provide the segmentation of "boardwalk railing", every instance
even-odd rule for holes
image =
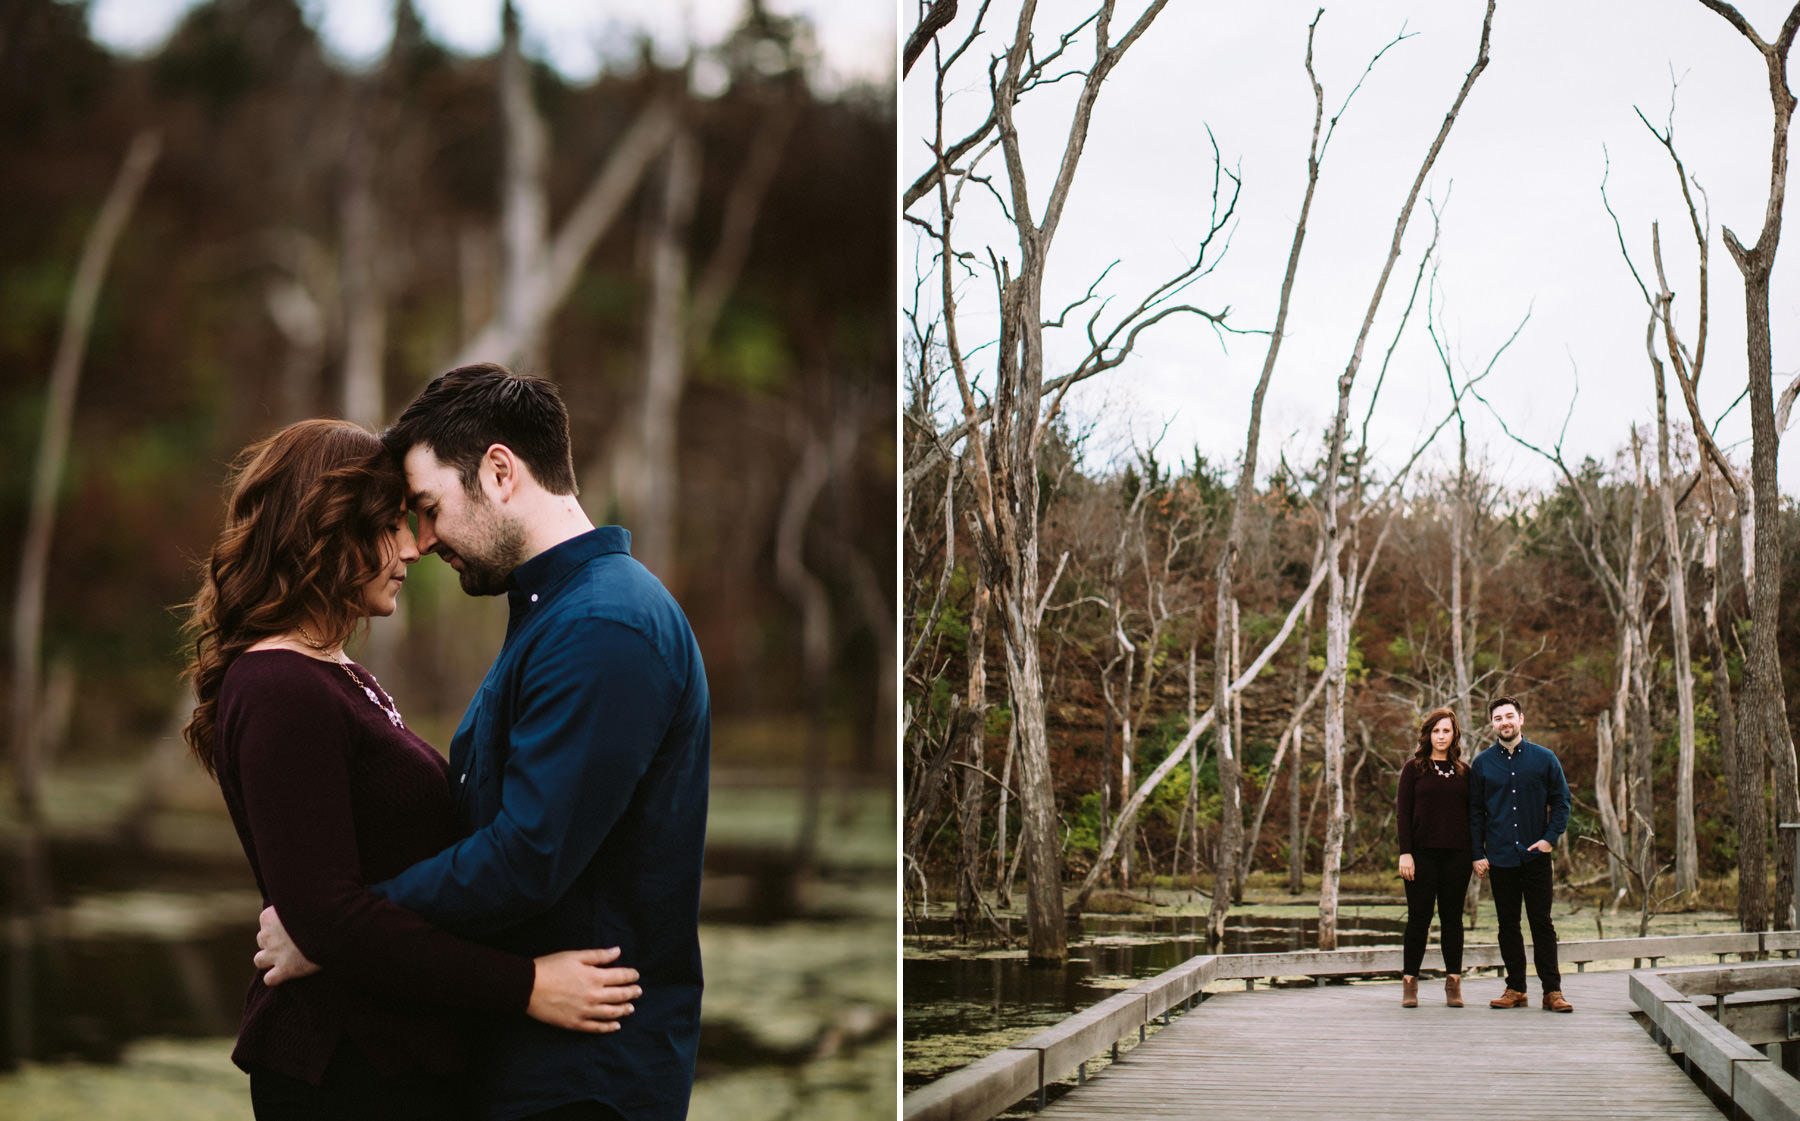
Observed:
[[[1214,981],[1241,979],[1251,988],[1258,978],[1297,977],[1315,978],[1399,974],[1403,951],[1395,947],[1330,951],[1198,956],[1109,998],[1029,1038],[987,1056],[906,1095],[904,1105],[905,1121],[984,1121],[1034,1094],[1042,1107],[1048,1086],[1074,1071],[1085,1077],[1085,1062],[1109,1050],[1116,1059],[1119,1043],[1135,1033],[1141,1042],[1150,1023],[1195,1006]],[[1560,941],[1558,958],[1582,971],[1589,962],[1650,960],[1652,967],[1663,957],[1716,954],[1722,964],[1728,956],[1757,957],[1800,950],[1800,932],[1778,932]],[[1502,965],[1497,944],[1465,945],[1464,970]],[[1800,1121],[1797,1114],[1770,1114],[1775,1117]]]
[[[1656,1040],[1691,1072],[1697,1069],[1734,1104],[1734,1115],[1757,1121],[1800,1121],[1800,1083],[1754,1044],[1791,1040],[1798,1036],[1795,1009],[1800,997],[1800,962],[1780,961],[1721,968],[1707,967],[1633,972],[1628,980],[1632,1000],[1647,1017]],[[1776,936],[1792,941],[1795,932],[1782,932]],[[1731,994],[1743,994],[1737,1001],[1729,1000]]]

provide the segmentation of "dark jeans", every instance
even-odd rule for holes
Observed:
[[[1525,954],[1519,919],[1522,900],[1531,930],[1535,968],[1544,992],[1561,991],[1556,933],[1550,917],[1553,874],[1551,857],[1538,853],[1534,859],[1517,867],[1489,866],[1498,928],[1498,941],[1506,971],[1506,986],[1522,993],[1525,988]]]
[[[1440,924],[1440,941],[1447,974],[1461,974],[1464,937],[1462,907],[1472,868],[1470,851],[1423,847],[1414,851],[1415,877],[1404,884],[1408,907],[1408,917],[1404,940],[1403,974],[1417,977],[1424,958],[1434,907]]]
[[[422,1073],[383,1078],[347,1035],[337,1044],[320,1086],[266,1070],[251,1070],[250,1081],[253,1110],[257,1121],[457,1121],[471,1116],[468,1090],[464,1076]]]

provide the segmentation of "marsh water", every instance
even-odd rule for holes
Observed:
[[[1289,952],[1317,948],[1317,905],[1255,909],[1229,915],[1222,946],[1208,948],[1206,915],[1084,916],[1078,932],[1072,928],[1068,964],[1054,969],[1027,965],[1023,952],[958,944],[949,918],[931,918],[906,923],[906,958],[903,964],[905,1079],[907,1089],[926,1083],[1039,1028],[1047,1026],[1199,954]],[[1399,944],[1404,930],[1403,908],[1379,906],[1340,911],[1339,947]]]
[[[248,1114],[247,1081],[228,1061],[252,967],[259,894],[227,823],[193,819],[187,839],[133,844],[100,834],[55,837],[44,845],[38,871],[51,903],[31,926],[15,917],[0,944],[0,985],[7,997],[0,1033],[0,1116],[237,1117]],[[791,875],[792,807],[798,795],[786,790],[716,790],[708,843],[728,858],[703,884],[701,943],[708,975],[693,1118],[840,1117],[846,1106],[891,1109],[897,997],[893,959],[892,799],[865,793],[826,815],[818,860],[805,874]],[[21,863],[15,857],[0,865],[0,899],[21,898]]]

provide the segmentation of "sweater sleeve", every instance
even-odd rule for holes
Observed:
[[[507,1012],[525,1011],[536,972],[532,960],[459,938],[374,895],[360,880],[360,863],[352,810],[350,725],[342,696],[310,674],[261,679],[256,697],[243,707],[238,732],[238,770],[245,812],[270,901],[296,945],[312,961],[354,983],[396,995],[437,1004]]]
[[[1412,851],[1411,835],[1417,770],[1410,759],[1402,765],[1399,782],[1396,814],[1398,849],[1400,855],[1409,855]]]
[[[1485,851],[1487,807],[1485,785],[1480,777],[1479,758],[1470,764],[1468,775],[1468,818],[1471,837],[1471,861],[1479,861],[1486,859]]]

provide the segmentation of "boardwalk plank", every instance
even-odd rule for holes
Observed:
[[[1441,983],[1422,983],[1419,1009],[1401,1009],[1398,984],[1227,992],[1212,997],[1043,1111],[1045,1121],[1111,1121],[1125,1117],[1161,1121],[1183,1119],[1436,1118],[1490,1112],[1506,1101],[1537,1121],[1605,1119],[1717,1121],[1721,1113],[1632,1019],[1625,972],[1565,975],[1565,991],[1578,1010],[1572,1015],[1551,1015],[1538,1009],[1492,1010],[1485,1003],[1501,986],[1494,982],[1465,983],[1466,1009],[1443,1006]]]

